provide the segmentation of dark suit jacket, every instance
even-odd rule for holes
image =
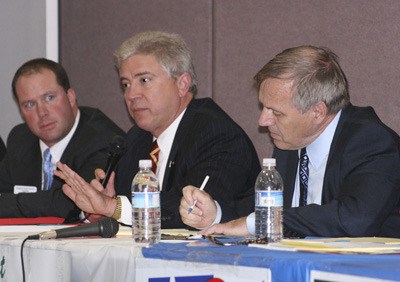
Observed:
[[[362,108],[349,105],[343,110],[330,148],[323,184],[321,205],[312,204],[305,207],[291,208],[292,199],[298,161],[298,151],[286,151],[275,149],[274,156],[277,160],[277,167],[284,180],[284,224],[287,229],[305,236],[385,236],[400,237],[400,217],[399,213],[400,185],[400,161],[399,136],[393,131],[382,123],[371,107]]]
[[[260,164],[254,146],[243,130],[214,102],[210,98],[192,100],[187,109],[178,127],[167,163],[161,195],[161,206],[162,228],[174,228],[185,227],[181,220],[178,209],[182,195],[182,188],[190,184],[199,187],[206,175],[211,176],[205,189],[221,206],[223,216],[222,221],[227,221],[248,214],[254,210],[254,193],[255,180],[260,170]],[[148,159],[152,140],[152,134],[134,126],[128,133],[127,142],[127,152],[121,159],[117,166],[116,186],[117,194],[124,195],[131,199],[131,184],[134,176],[138,170],[138,163],[140,159]]]
[[[0,137],[0,161],[3,159],[6,153],[6,148],[4,143],[2,139]]]
[[[42,160],[38,138],[33,135],[25,123],[13,128],[9,135],[7,143],[8,150],[4,159],[0,164],[0,213],[0,217],[24,217],[57,216],[73,220],[79,211],[70,199],[64,195],[61,188],[64,182],[58,178],[54,178],[51,191],[41,191],[42,171]],[[86,107],[80,107],[81,116],[77,129],[65,150],[60,161],[68,165],[87,181],[94,179],[94,170],[105,166],[107,159],[110,140],[116,135],[126,136],[121,129],[98,109]],[[13,185],[29,185],[38,187],[38,192],[33,194],[27,193],[15,195],[4,192],[13,193]]]

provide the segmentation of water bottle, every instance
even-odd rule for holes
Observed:
[[[160,194],[158,181],[155,174],[151,170],[152,164],[151,160],[139,160],[139,171],[134,177],[131,188],[132,196],[132,235],[134,242],[148,244],[159,242],[161,237],[161,222],[160,199]]]
[[[267,238],[269,242],[276,242],[281,240],[283,235],[282,221],[283,201],[283,182],[279,173],[275,168],[276,160],[272,158],[263,158],[263,168],[256,179],[255,188],[255,235],[259,238]]]

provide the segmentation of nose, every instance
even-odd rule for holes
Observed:
[[[132,85],[124,90],[124,95],[127,100],[133,100],[142,96],[142,94],[138,87],[133,87],[133,85]]]
[[[38,102],[37,107],[37,113],[39,117],[43,117],[47,115],[48,114],[48,110],[46,104],[44,103]]]
[[[258,123],[261,126],[270,126],[274,124],[275,122],[275,118],[273,114],[272,110],[264,107],[261,113],[259,118]]]

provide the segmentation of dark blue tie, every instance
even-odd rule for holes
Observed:
[[[43,190],[49,190],[51,187],[53,179],[53,171],[55,168],[53,164],[51,163],[51,159],[52,157],[49,148],[48,148],[44,151],[43,156],[43,177],[44,175],[43,184]]]
[[[299,206],[303,206],[307,205],[307,199],[308,183],[309,173],[308,164],[309,160],[307,155],[306,148],[302,148],[304,149],[301,149],[300,158],[300,166],[299,170],[300,184],[300,193]]]

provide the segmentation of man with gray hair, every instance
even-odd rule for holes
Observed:
[[[131,206],[129,200],[131,196],[131,183],[138,170],[139,159],[149,159],[149,152],[158,151],[158,157],[154,157],[158,163],[154,170],[159,179],[161,191],[161,220],[162,228],[174,228],[185,227],[179,215],[179,206],[183,187],[190,184],[199,186],[208,174],[209,179],[206,189],[211,197],[217,201],[222,214],[216,217],[218,221],[226,221],[249,214],[254,208],[254,204],[250,197],[253,193],[253,186],[260,168],[259,161],[252,143],[243,130],[210,98],[193,99],[197,92],[197,82],[189,48],[180,35],[162,32],[145,32],[136,35],[123,43],[115,53],[114,57],[128,110],[135,123],[127,137],[127,151],[117,165],[115,180],[112,176],[104,194],[99,181],[95,180],[89,184],[83,181],[66,166],[59,163],[60,172],[55,172],[69,184],[64,186],[64,192],[86,212],[114,217],[124,223],[131,224]],[[104,172],[97,170],[98,179],[104,178]],[[112,197],[114,186],[118,196],[116,200]]]
[[[276,148],[273,154],[284,182],[284,209],[283,214],[284,236],[289,237],[317,236],[334,237],[380,236],[400,237],[400,169],[400,159],[399,136],[382,122],[371,107],[355,107],[350,102],[347,79],[338,63],[336,55],[328,49],[311,46],[301,46],[285,50],[270,61],[256,74],[255,79],[259,92],[259,99],[263,106],[258,125],[268,127],[269,134]],[[215,218],[215,214],[209,212],[214,204],[205,193],[191,187],[185,187],[180,209],[183,222],[189,222],[196,227],[204,227],[201,223]],[[254,234],[254,214],[223,224],[217,224],[201,232],[204,234],[248,235]],[[193,201],[193,197],[203,203],[199,215],[185,213],[184,211]],[[308,183],[302,182],[299,177],[301,165],[307,173]]]

